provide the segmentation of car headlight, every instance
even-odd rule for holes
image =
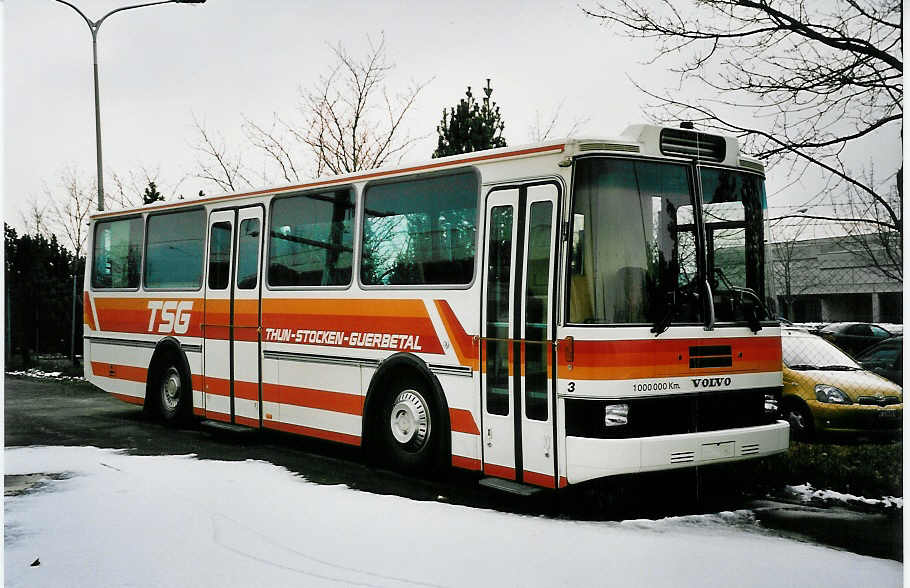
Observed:
[[[607,404],[605,407],[605,417],[604,421],[605,427],[622,426],[628,424],[629,404]]]
[[[836,387],[823,384],[819,384],[815,386],[815,391],[817,400],[824,403],[847,405],[853,404],[851,400],[843,391]]]

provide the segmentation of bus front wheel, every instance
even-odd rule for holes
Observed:
[[[156,391],[156,396],[161,416],[167,423],[177,423],[185,420],[190,410],[191,396],[188,379],[180,368],[176,361],[171,358],[161,364]]]
[[[379,424],[381,428],[383,445],[387,457],[394,468],[408,472],[425,471],[432,467],[439,451],[440,423],[438,408],[424,385],[415,379],[402,382],[386,398]]]

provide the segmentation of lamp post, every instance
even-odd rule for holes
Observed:
[[[131,9],[170,3],[201,4],[207,0],[163,0],[121,7],[110,11],[96,21],[89,19],[78,7],[66,0],[56,0],[73,9],[84,19],[90,30],[92,37],[95,121],[97,180],[97,210],[104,211],[103,173],[100,116],[99,86],[98,79],[97,39],[101,25],[108,17],[116,13]],[[76,325],[77,283],[78,256],[74,259],[71,345],[71,361],[76,365],[75,347]]]
[[[97,42],[98,33],[103,22],[110,16],[116,13],[131,9],[170,3],[201,4],[207,0],[163,0],[121,7],[110,11],[96,21],[92,21],[77,7],[66,0],[55,0],[72,8],[84,19],[90,30],[92,37],[94,88],[96,146],[97,180],[97,207],[99,211],[104,210],[101,134],[98,75]]]

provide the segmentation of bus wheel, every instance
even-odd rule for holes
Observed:
[[[430,469],[437,455],[440,435],[438,410],[424,386],[415,381],[407,381],[396,387],[397,391],[388,395],[380,423],[384,432],[382,436],[385,452],[395,469],[411,472]]]
[[[191,394],[188,385],[188,381],[174,360],[168,360],[163,363],[160,374],[156,391],[161,415],[164,420],[169,423],[175,423],[184,421],[189,411]]]

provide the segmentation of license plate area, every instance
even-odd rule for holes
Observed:
[[[724,442],[702,444],[702,460],[713,460],[717,459],[730,458],[734,456],[735,445],[735,441],[730,441]]]

